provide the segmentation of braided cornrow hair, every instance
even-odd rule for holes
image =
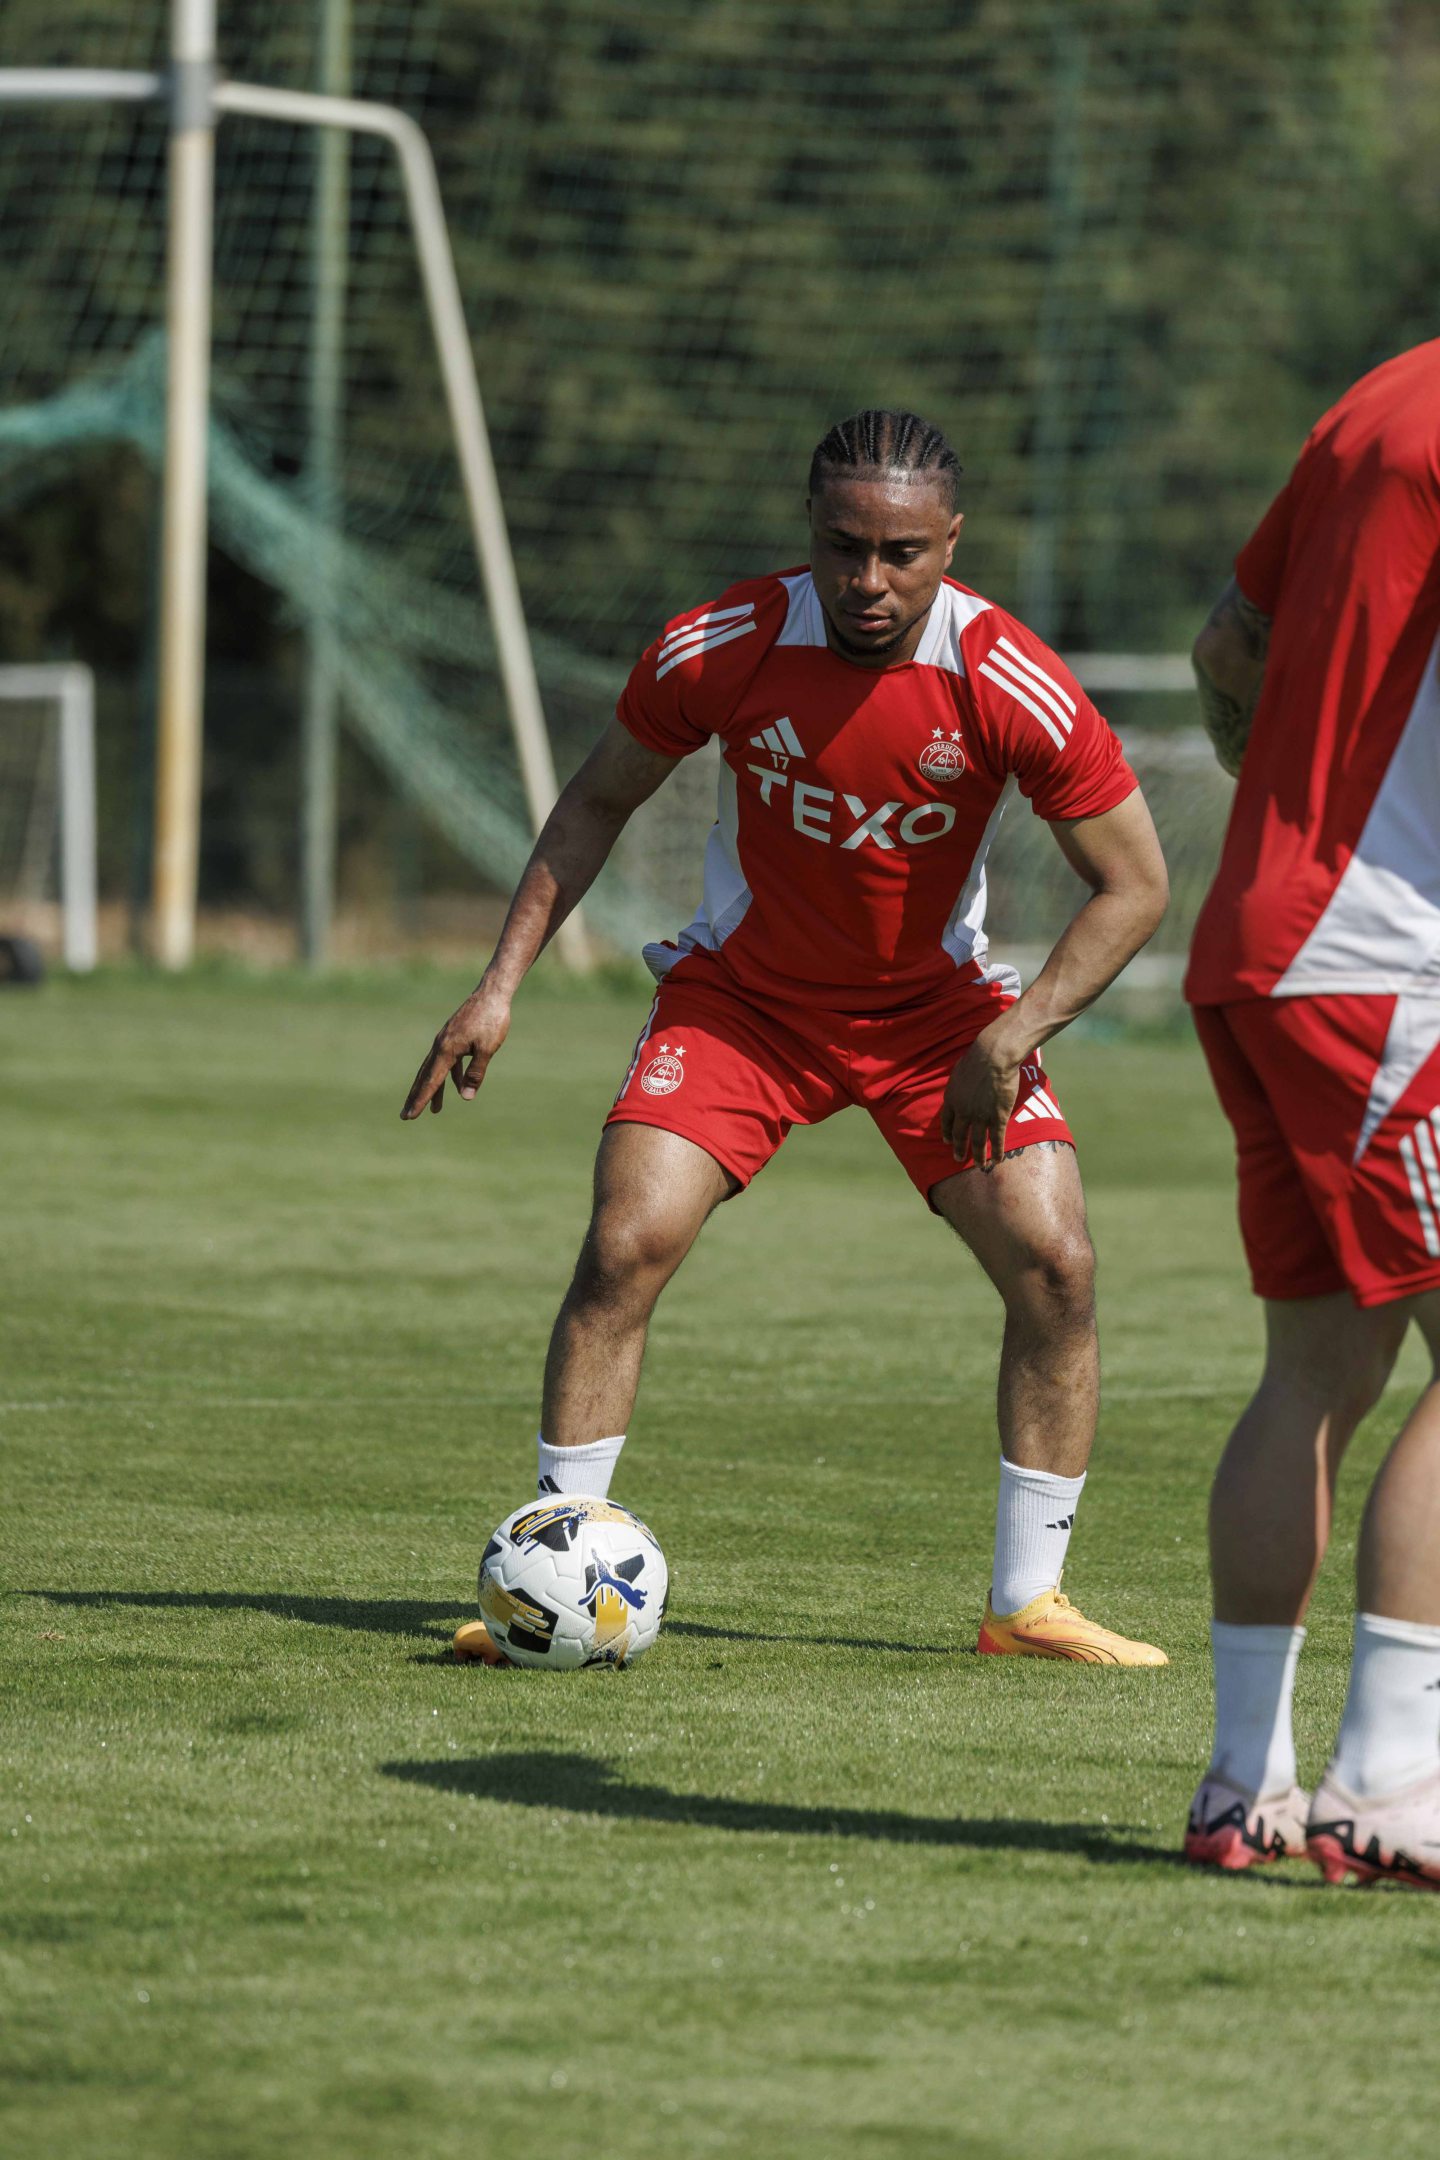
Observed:
[[[839,473],[905,473],[932,477],[947,495],[953,512],[962,466],[942,431],[913,412],[869,407],[834,425],[814,450],[810,466],[808,488],[813,497],[830,477]]]

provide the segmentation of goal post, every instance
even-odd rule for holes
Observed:
[[[475,559],[488,608],[500,681],[531,830],[537,834],[559,794],[554,762],[433,154],[424,131],[406,112],[383,103],[227,80],[217,75],[216,0],[169,0],[172,65],[165,75],[116,70],[0,69],[0,105],[154,103],[168,114],[170,133],[168,341],[152,937],[160,965],[183,969],[193,957],[198,878],[207,492],[215,129],[225,114],[382,140],[396,159],[458,462]],[[583,916],[577,908],[555,937],[561,959],[579,973],[589,968],[591,951]],[[316,903],[317,863],[312,861],[306,908],[308,957],[319,959],[325,909]],[[328,814],[306,815],[307,851],[322,859],[328,850]],[[322,753],[312,760],[321,784],[333,785],[333,760]]]
[[[0,826],[0,929],[7,904],[24,911],[43,906],[53,876],[58,887],[61,953],[65,967],[76,974],[92,971],[98,958],[94,679],[89,667],[76,663],[0,666],[0,784],[8,813]],[[27,710],[41,720],[25,731],[22,717]]]
[[[388,143],[397,158],[460,467],[474,550],[490,613],[499,670],[512,727],[524,793],[537,834],[555,803],[558,787],[520,591],[432,153],[424,132],[405,112],[373,102],[229,81],[215,87],[216,111],[376,137]],[[581,973],[590,965],[589,940],[578,907],[556,933],[556,947],[569,966]]]

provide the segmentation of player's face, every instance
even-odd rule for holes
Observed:
[[[912,658],[943,575],[950,563],[963,519],[950,511],[947,491],[928,478],[879,474],[873,478],[833,479],[809,501],[811,540],[810,569],[825,613],[830,646],[854,664],[879,667],[898,664]]]

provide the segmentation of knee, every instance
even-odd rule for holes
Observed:
[[[1396,1346],[1384,1339],[1362,1344],[1344,1340],[1330,1345],[1312,1344],[1310,1355],[1302,1361],[1288,1357],[1276,1371],[1272,1360],[1266,1378],[1278,1383],[1286,1396],[1306,1399],[1329,1418],[1334,1429],[1348,1437],[1377,1405],[1387,1386],[1395,1362]]]
[[[646,1215],[606,1209],[593,1218],[577,1265],[572,1294],[583,1303],[607,1305],[653,1302],[681,1256],[669,1226]]]
[[[1395,1356],[1376,1352],[1323,1374],[1328,1410],[1336,1424],[1348,1432],[1354,1431],[1377,1405],[1387,1387]]]
[[[1028,1253],[1007,1302],[1008,1309],[1036,1317],[1046,1326],[1067,1325],[1088,1327],[1093,1325],[1095,1308],[1095,1254],[1087,1233],[1081,1229],[1056,1234]]]
[[[1357,1425],[1376,1407],[1387,1387],[1394,1367],[1396,1351],[1384,1345],[1364,1362],[1349,1392],[1346,1407]]]

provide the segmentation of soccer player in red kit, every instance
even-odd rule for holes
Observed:
[[[1327,1539],[1338,1464],[1357,1425],[1379,1399],[1411,1322],[1440,1360],[1440,340],[1402,354],[1358,382],[1314,428],[1288,481],[1247,545],[1195,648],[1202,703],[1219,756],[1239,780],[1219,870],[1196,931],[1186,989],[1220,1100],[1236,1131],[1241,1227],[1255,1291],[1265,1302],[1267,1349],[1260,1385],[1227,1444],[1210,1504],[1217,1726],[1212,1761],[1193,1801],[1185,1847],[1191,1859],[1233,1867],[1307,1850],[1332,1882],[1350,1874],[1440,1888],[1440,1384],[1424,1390],[1371,1488],[1358,1554],[1358,1609],[1349,1690],[1335,1751],[1312,1801],[1298,1786],[1290,1704],[1306,1606]]]
[[[1058,1590],[1094,1432],[1099,1387],[1091,1251],[1071,1136],[1038,1048],[1094,999],[1152,933],[1166,904],[1165,872],[1148,812],[1115,738],[1064,664],[1010,615],[946,576],[959,532],[955,455],[940,433],[913,415],[871,409],[830,430],[811,461],[809,566],[749,580],[671,622],[633,670],[615,719],[546,822],[481,985],[435,1038],[402,1114],[440,1108],[447,1074],[470,1100],[504,1039],[520,978],[599,870],[627,819],[687,754],[720,737],[719,812],[707,846],[701,908],[677,941],[646,948],[659,987],[599,1147],[593,1217],[551,1341],[539,1442],[540,1491],[607,1493],[633,1405],[654,1303],[714,1208],[743,1190],[790,1133],[854,1103],[868,1110],[923,1199],[961,1234],[1006,1307],[999,1396],[1002,1460],[994,1571],[979,1649],[1117,1665],[1164,1664],[1163,1654],[1088,1621]],[[987,956],[984,862],[1004,808],[1017,791],[1032,803],[1091,892],[1029,990]]]

